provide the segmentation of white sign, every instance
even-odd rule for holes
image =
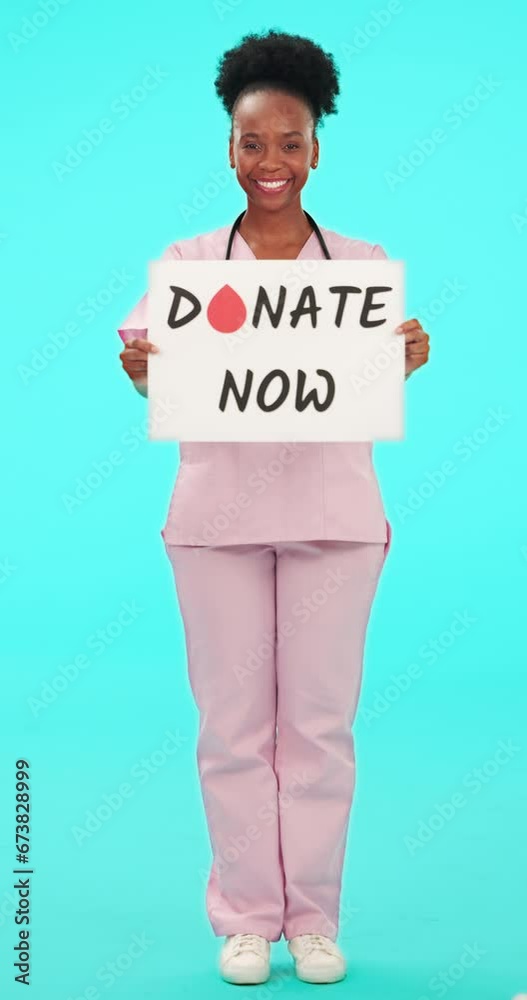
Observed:
[[[191,441],[358,441],[395,440],[403,438],[404,362],[404,337],[393,332],[404,319],[402,262],[384,260],[300,260],[204,261],[155,262],[150,265],[148,338],[159,347],[159,353],[148,355],[149,434],[152,439]]]

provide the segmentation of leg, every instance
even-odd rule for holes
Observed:
[[[254,933],[275,941],[280,938],[283,921],[283,874],[279,852],[277,786],[274,765],[276,727],[275,610],[275,551],[269,546],[241,545],[213,547],[166,546],[174,571],[181,612],[185,628],[190,685],[200,714],[198,765],[213,855],[213,863],[207,890],[207,910],[216,935]]]
[[[287,939],[306,933],[317,933],[336,939],[342,871],[355,774],[354,748],[351,730],[359,696],[365,635],[368,617],[387,549],[383,544],[325,541],[296,543],[279,547],[277,559],[277,632],[278,730],[275,768],[279,781],[280,833],[286,893],[284,932]]]

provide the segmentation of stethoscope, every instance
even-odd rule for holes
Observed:
[[[315,220],[304,210],[305,215],[317,237],[321,248],[326,259],[332,259],[323,236]],[[245,214],[244,210],[234,222],[229,237],[226,254],[226,260],[231,259],[231,255],[232,247],[235,235],[239,228],[242,220]]]

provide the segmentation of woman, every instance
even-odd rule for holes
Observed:
[[[345,959],[336,943],[343,860],[355,774],[352,729],[359,693],[365,632],[373,597],[391,539],[372,463],[370,442],[349,444],[181,443],[181,463],[163,535],[173,568],[186,637],[190,683],[200,714],[198,765],[214,859],[207,890],[208,915],[215,933],[226,937],[219,962],[223,978],[237,984],[264,983],[269,975],[270,943],[285,935],[299,978],[309,982],[336,982],[345,976]],[[301,192],[320,159],[317,127],[325,115],[334,113],[339,84],[334,59],[307,38],[272,32],[247,36],[221,59],[215,87],[231,119],[228,159],[248,202],[236,225],[172,244],[163,256],[170,259],[382,259],[383,249],[318,227],[301,206]],[[120,328],[123,366],[139,391],[146,396],[147,356],[157,348],[147,340],[145,296]],[[404,324],[407,376],[428,360],[428,337],[415,319]]]

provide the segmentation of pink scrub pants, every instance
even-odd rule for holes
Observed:
[[[307,933],[320,933],[336,939],[343,863],[355,777],[354,743],[351,730],[359,696],[366,628],[377,584],[390,543],[390,532],[386,544],[342,541],[314,541],[208,547],[167,545],[185,631],[190,685],[200,716],[197,760],[213,858],[206,896],[208,916],[215,934],[256,933],[272,941]]]

